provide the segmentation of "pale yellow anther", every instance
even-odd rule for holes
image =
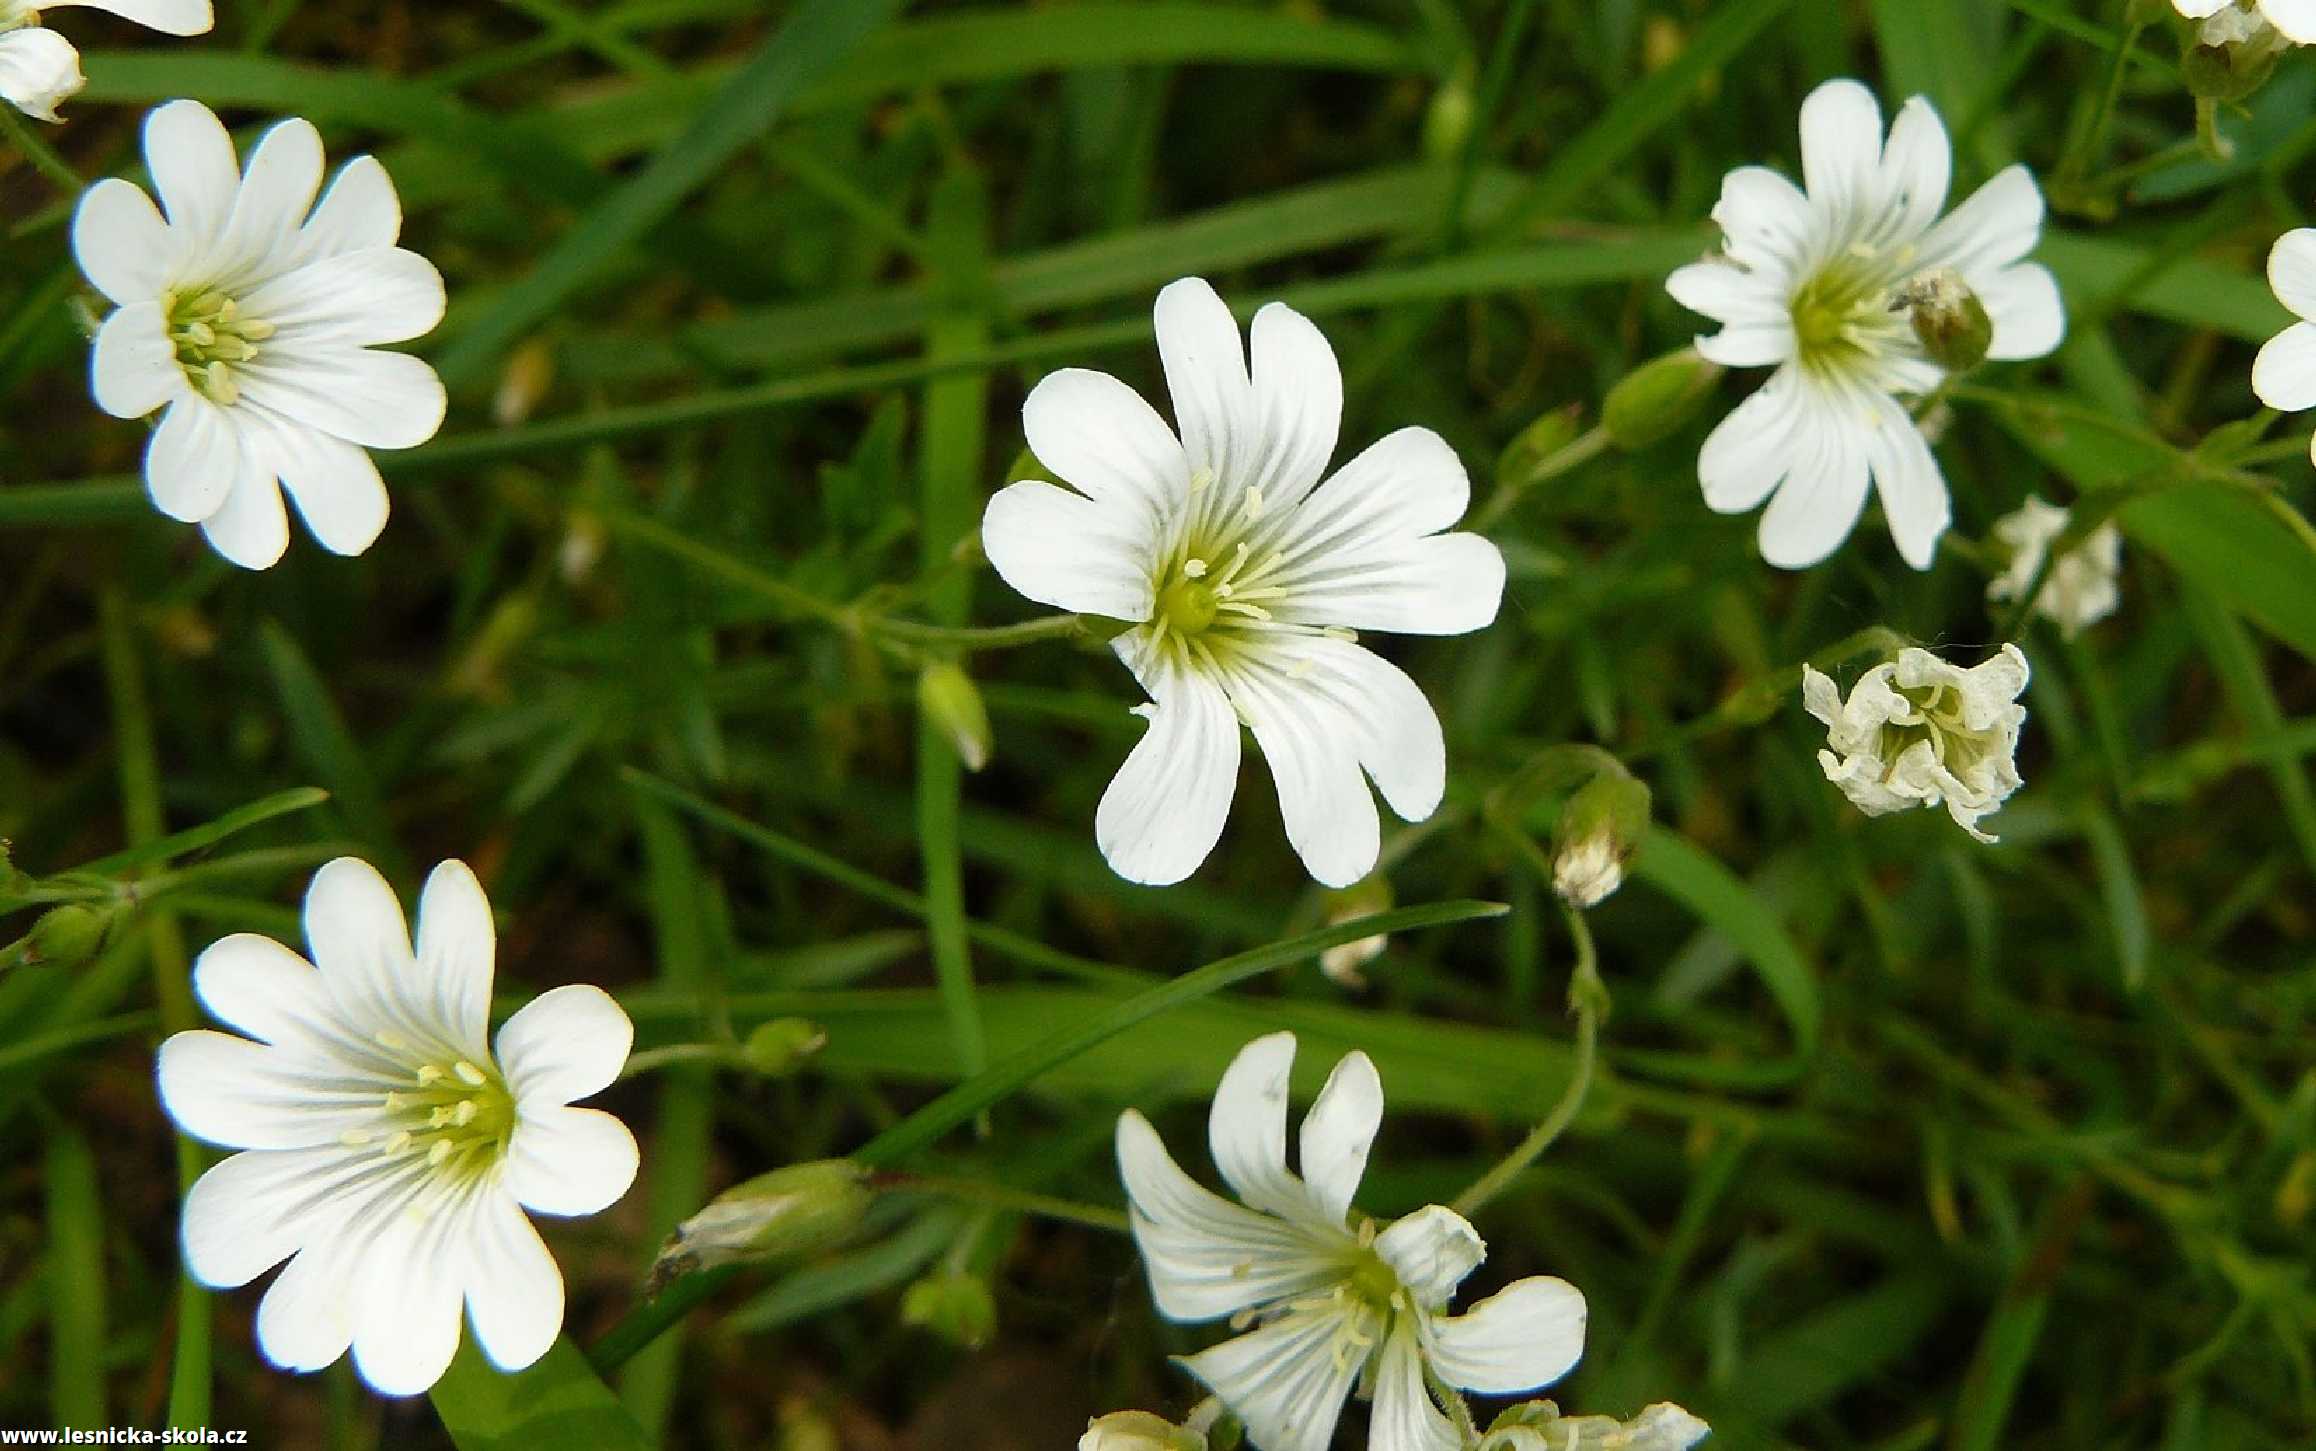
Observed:
[[[466,1127],[477,1117],[479,1110],[475,1101],[471,1099],[461,1101],[451,1113],[451,1123],[458,1127]]]
[[[342,1146],[350,1148],[360,1147],[370,1142],[373,1136],[369,1132],[356,1129],[347,1129],[340,1134],[339,1141]]]
[[[427,1158],[430,1167],[438,1167],[449,1158],[453,1150],[452,1144],[447,1140],[438,1140],[428,1149]]]
[[[1208,573],[1209,565],[1204,559],[1192,558],[1185,561],[1183,568],[1184,575],[1191,579],[1198,579],[1203,577]]]
[[[409,1148],[414,1141],[411,1133],[407,1131],[398,1131],[387,1140],[382,1151],[389,1155],[399,1154]]]
[[[472,1063],[462,1059],[455,1064],[453,1070],[458,1078],[470,1086],[479,1087],[487,1082],[486,1076],[481,1069]]]
[[[437,1064],[429,1063],[420,1066],[416,1072],[416,1081],[423,1087],[439,1082],[446,1077],[445,1071]]]

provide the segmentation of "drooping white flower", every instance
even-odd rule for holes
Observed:
[[[1539,1401],[1512,1408],[1499,1418],[1477,1444],[1477,1451],[1687,1451],[1711,1434],[1709,1425],[1683,1408],[1669,1402],[1652,1405],[1628,1422],[1597,1415],[1563,1417],[1551,1401]]]
[[[2281,412],[2299,412],[2316,406],[2316,228],[2299,228],[2283,234],[2272,247],[2268,262],[2268,275],[2274,294],[2299,320],[2268,341],[2255,358],[2252,377],[2254,391],[2264,404]],[[2316,457],[2316,440],[2312,440],[2312,457]]]
[[[42,0],[0,0],[0,97],[23,113],[51,123],[60,121],[54,107],[78,92],[84,84],[77,51],[62,35],[41,25],[41,11],[79,5],[104,10],[166,34],[188,36],[209,32],[214,23],[210,0]]]
[[[2044,219],[2041,193],[2023,165],[2004,170],[1943,219],[1951,172],[1950,144],[1937,112],[1920,96],[1906,102],[1885,137],[1874,93],[1852,80],[1819,85],[1801,108],[1800,129],[1806,191],[1764,166],[1729,172],[1712,216],[1725,235],[1721,256],[1677,269],[1666,284],[1676,301],[1723,324],[1720,332],[1696,341],[1701,354],[1729,367],[1774,366],[1769,381],[1718,425],[1703,447],[1698,468],[1706,503],[1718,513],[1744,513],[1768,503],[1758,530],[1763,557],[1778,568],[1802,568],[1823,560],[1850,535],[1870,492],[1878,497],[1900,555],[1916,569],[1927,569],[1950,518],[1949,495],[1938,464],[1904,400],[1928,395],[1948,374],[1925,345],[1923,305],[1983,309],[1988,360],[2025,360],[2050,353],[2064,336],[2064,308],[2050,272],[2027,260]]]
[[[2215,46],[2242,42],[2256,37],[2263,22],[2295,45],[2316,44],[2316,0],[2173,0],[2174,7],[2184,18],[2205,21],[2198,38],[2202,44]]]
[[[121,178],[99,181],[84,194],[74,221],[73,250],[90,281],[118,306],[98,332],[92,359],[92,390],[99,405],[119,418],[139,418],[167,408],[146,450],[144,472],[154,504],[170,518],[199,523],[213,548],[236,565],[261,570],[279,559],[288,542],[284,487],[317,540],[337,554],[360,554],[377,538],[389,514],[386,490],[366,449],[411,447],[434,435],[444,414],[445,393],[433,370],[418,358],[375,346],[422,336],[445,309],[442,278],[427,259],[395,245],[402,217],[393,185],[376,159],[361,156],[344,167],[316,204],[325,162],[318,133],[303,119],[285,120],[266,132],[240,171],[231,139],[213,114],[197,102],[180,100],[155,108],[144,125],[144,152],[167,218],[142,190]]]
[[[1999,654],[1966,671],[1916,647],[1862,674],[1845,701],[1830,677],[1804,666],[1804,703],[1809,712],[1828,727],[1828,749],[1818,752],[1825,774],[1867,815],[1944,805],[1955,822],[1981,842],[1995,841],[1975,823],[1998,808],[2022,784],[2014,756],[2027,711],[2016,702],[2029,680],[2028,661],[2015,645],[2005,644]]]
[[[1539,1276],[1521,1280],[1456,1316],[1445,1311],[1456,1286],[1484,1259],[1484,1245],[1470,1224],[1446,1207],[1431,1205],[1381,1228],[1351,1207],[1382,1112],[1382,1088],[1370,1060],[1356,1051],[1339,1061],[1301,1125],[1299,1176],[1286,1165],[1286,1117],[1295,1036],[1281,1031],[1247,1044],[1223,1075],[1211,1109],[1208,1141],[1216,1166],[1243,1203],[1232,1203],[1197,1185],[1174,1163],[1149,1121],[1130,1110],[1119,1119],[1117,1149],[1136,1239],[1160,1313],[1179,1321],[1230,1320],[1258,1327],[1181,1361],[1242,1421],[1257,1451],[1324,1451],[1353,1389],[1372,1397],[1370,1451],[1462,1451],[1468,1419],[1460,1406],[1442,1410],[1433,1385],[1496,1395],[1534,1390],[1565,1375],[1582,1353],[1586,1315],[1583,1295],[1564,1281]]]
[[[1208,1439],[1203,1432],[1170,1422],[1152,1413],[1135,1410],[1110,1413],[1090,1420],[1078,1443],[1078,1451],[1207,1451]]]
[[[1399,816],[1420,821],[1437,807],[1445,786],[1445,743],[1430,702],[1402,671],[1355,643],[1354,629],[1448,635],[1479,629],[1495,618],[1505,578],[1501,553],[1482,536],[1444,532],[1464,514],[1470,487],[1460,460],[1435,432],[1407,427],[1374,444],[1321,482],[1337,440],[1343,388],[1333,351],[1311,322],[1278,302],[1263,307],[1252,323],[1252,366],[1232,314],[1205,281],[1184,278],[1161,291],[1155,307],[1156,334],[1180,436],[1128,385],[1098,372],[1070,368],[1042,379],[1024,405],[1026,439],[1040,461],[1073,488],[1017,481],[990,499],[982,529],[987,555],[1003,579],[1026,597],[1063,609],[1130,622],[1113,647],[1149,694],[1149,727],[1105,793],[1096,815],[1096,841],[1114,869],[1132,881],[1164,885],[1189,876],[1217,842],[1235,791],[1243,721],[1272,769],[1289,839],[1315,878],[1333,887],[1359,880],[1377,861],[1381,824],[1364,772]]]
[[[215,1017],[248,1037],[201,1029],[174,1034],[159,1050],[160,1098],[183,1132],[240,1151],[205,1173],[185,1199],[181,1239],[189,1273],[211,1287],[240,1287],[287,1259],[257,1311],[258,1345],[277,1366],[308,1372],[333,1363],[351,1347],[359,1374],[382,1394],[416,1395],[439,1378],[457,1348],[462,1303],[481,1351],[506,1371],[533,1364],[556,1340],[565,1307],[561,1274],[526,1214],[593,1215],[624,1195],[639,1167],[636,1140],[611,1114],[569,1105],[603,1090],[619,1075],[632,1041],[632,1024],[611,997],[591,985],[557,987],[516,1011],[498,1032],[495,1058],[486,1037],[495,954],[493,917],[480,885],[461,862],[443,862],[428,879],[420,903],[415,951],[394,892],[368,863],[343,857],[315,874],[303,910],[312,963],[261,935],[230,935],[203,952],[194,969],[194,990]]]
[[[2111,519],[2103,523],[2050,565],[2032,609],[2057,624],[2066,638],[2113,613],[2120,603],[2121,531]],[[2006,569],[1986,586],[1989,601],[2016,600],[2030,587],[2054,543],[2067,528],[2070,512],[2031,495],[2019,509],[1995,522],[1992,534],[2010,550]]]

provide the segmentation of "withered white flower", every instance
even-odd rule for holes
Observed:
[[[1499,1417],[1477,1444],[1476,1451],[1687,1451],[1710,1435],[1710,1426],[1683,1408],[1670,1402],[1651,1405],[1629,1421],[1594,1415],[1563,1417],[1551,1401],[1536,1401],[1512,1408]]]
[[[2270,252],[2267,270],[2272,289],[2284,306],[2300,319],[2267,342],[2255,358],[2252,376],[2253,390],[2265,405],[2281,412],[2299,412],[2316,406],[2316,228],[2299,228],[2281,235]],[[2316,440],[2312,440],[2312,457],[2316,457]]]
[[[1975,823],[1998,808],[2022,783],[2014,759],[2026,712],[2017,702],[2029,679],[2028,661],[2015,645],[2005,644],[1998,655],[1968,670],[1951,664],[1923,649],[1909,648],[1858,678],[1845,702],[1832,679],[1811,667],[1804,667],[1804,701],[1809,713],[1828,726],[1828,749],[1818,752],[1822,768],[1852,802],[1870,816],[1943,804],[1956,823],[1981,842],[1995,841]]]
[[[287,547],[285,487],[314,536],[335,554],[360,554],[379,536],[388,515],[388,494],[366,449],[411,447],[433,436],[444,415],[445,394],[432,368],[416,357],[379,348],[429,332],[445,310],[442,278],[427,259],[395,245],[402,220],[398,198],[381,164],[366,156],[348,163],[316,203],[325,164],[320,138],[311,123],[292,118],[269,129],[240,169],[226,128],[198,102],[180,100],[154,109],[144,127],[144,154],[167,217],[137,185],[113,177],[85,191],[73,223],[73,250],[90,281],[117,305],[97,334],[91,365],[92,390],[99,405],[118,418],[140,418],[166,408],[145,453],[144,474],[154,505],[168,517],[198,524],[221,556],[248,569],[272,566]]]
[[[1073,368],[1043,378],[1024,404],[1026,438],[1036,457],[1071,489],[1033,480],[1011,483],[988,502],[982,538],[994,569],[1019,593],[1058,608],[1130,623],[1112,645],[1150,697],[1148,726],[1096,810],[1096,843],[1119,875],[1151,885],[1179,881],[1196,869],[1218,840],[1236,790],[1243,721],[1272,770],[1289,839],[1315,879],[1337,888],[1361,879],[1378,860],[1381,825],[1368,777],[1400,817],[1426,819],[1445,791],[1445,750],[1440,724],[1423,692],[1401,670],[1356,643],[1355,629],[1446,635],[1477,630],[1495,619],[1506,575],[1498,548],[1477,534],[1448,532],[1468,505],[1469,481],[1453,450],[1429,429],[1401,428],[1326,476],[1336,444],[1343,389],[1335,355],[1315,325],[1278,302],[1253,319],[1251,360],[1231,312],[1206,282],[1187,278],[1165,287],[1155,304],[1156,335],[1180,435],[1128,385],[1106,374]]]
[[[2188,19],[2205,21],[2198,40],[2207,45],[2238,43],[2254,38],[2263,24],[2276,30],[2285,40],[2301,45],[2316,43],[2316,0],[2172,0],[2177,12]]]
[[[2050,565],[2032,609],[2057,624],[2064,636],[2071,639],[2084,628],[2112,614],[2119,605],[2122,538],[2118,526],[2110,519],[2097,527]],[[2071,512],[2031,495],[2019,509],[1995,522],[1992,533],[2009,551],[2007,567],[1987,585],[1987,599],[1998,602],[2018,599],[2032,585],[2053,544],[2067,528]]]
[[[78,5],[115,14],[158,32],[188,37],[209,31],[214,24],[211,0],[38,0],[0,0],[0,97],[23,113],[44,121],[59,122],[55,107],[81,90],[84,83],[77,50],[61,34],[42,25],[42,12]]]
[[[1939,466],[1904,400],[1929,394],[1949,373],[1925,342],[1922,306],[1934,304],[1941,326],[1977,323],[1974,351],[1993,361],[2038,358],[2057,348],[2066,327],[2059,291],[2048,269],[2026,260],[2039,238],[2044,201],[2025,167],[2006,168],[1943,219],[1951,173],[1950,144],[1937,112],[1919,96],[1904,103],[1886,138],[1874,93],[1852,80],[1821,84],[1805,101],[1799,122],[1806,191],[1765,166],[1744,166],[1728,174],[1712,217],[1725,234],[1721,255],[1674,271],[1666,285],[1676,301],[1723,324],[1720,332],[1697,340],[1699,353],[1728,367],[1774,366],[1776,372],[1709,435],[1698,464],[1705,500],[1717,513],[1744,513],[1768,503],[1758,530],[1763,558],[1779,568],[1802,568],[1823,560],[1850,535],[1870,493],[1877,495],[1901,557],[1926,570],[1950,518],[1949,494]]]
[[[1531,1391],[1563,1377],[1581,1356],[1587,1315],[1582,1293],[1558,1278],[1524,1278],[1455,1316],[1445,1308],[1456,1288],[1484,1259],[1485,1247],[1470,1223],[1436,1204],[1381,1227],[1351,1206],[1383,1111],[1382,1087],[1371,1061],[1355,1051],[1338,1062],[1301,1125],[1298,1175],[1286,1165],[1286,1120],[1295,1035],[1281,1031],[1242,1048],[1220,1081],[1209,1117],[1209,1144],[1216,1166],[1243,1203],[1231,1203],[1196,1184],[1176,1165],[1147,1119],[1130,1110],[1119,1119],[1116,1145],[1136,1239],[1160,1313],[1179,1321],[1228,1320],[1252,1330],[1181,1361],[1240,1419],[1257,1451],[1325,1451],[1352,1391],[1371,1396],[1370,1451],[1464,1451],[1466,1415],[1442,1410],[1435,1386],[1499,1395]]]
[[[570,1104],[609,1087],[625,1063],[634,1030],[623,1010],[598,987],[571,984],[539,995],[504,1022],[493,1055],[487,1036],[496,934],[484,891],[464,864],[445,861],[428,879],[420,902],[415,950],[393,890],[366,862],[342,857],[317,871],[305,899],[304,927],[313,962],[260,935],[229,935],[204,952],[194,967],[194,989],[210,1013],[248,1037],[207,1030],[177,1032],[159,1050],[161,1102],[186,1134],[239,1151],[201,1176],[184,1203],[181,1243],[189,1273],[211,1287],[240,1287],[287,1259],[257,1310],[258,1345],[281,1368],[316,1371],[351,1351],[362,1378],[385,1395],[416,1395],[438,1380],[458,1347],[462,1304],[483,1354],[505,1371],[530,1366],[554,1344],[564,1315],[563,1278],[525,1212],[564,1216],[596,1214],[625,1194],[639,1167],[636,1141],[616,1117]]]

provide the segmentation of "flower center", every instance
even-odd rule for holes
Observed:
[[[387,1091],[382,1102],[382,1122],[376,1130],[349,1130],[341,1139],[349,1147],[375,1146],[388,1156],[422,1154],[430,1170],[462,1177],[478,1174],[499,1161],[511,1140],[516,1118],[513,1097],[494,1067],[462,1058],[421,1062],[410,1071],[405,1086]],[[386,1044],[387,1034],[378,1035],[386,1047],[398,1048],[401,1040]]]
[[[1994,744],[1987,734],[1967,729],[1962,715],[1960,693],[1940,683],[1913,687],[1895,687],[1897,693],[1915,707],[1915,719],[1904,722],[1893,722],[1882,727],[1881,759],[1894,767],[1901,754],[1914,744],[1927,741],[1936,760],[1956,776],[1967,779],[1973,768],[1988,755]]]
[[[1879,352],[1896,328],[1889,312],[1889,271],[1878,254],[1861,247],[1832,260],[1813,273],[1792,295],[1789,305],[1800,358],[1805,367],[1846,369]]]
[[[1221,603],[1214,588],[1179,566],[1170,582],[1161,588],[1157,596],[1156,616],[1166,629],[1185,638],[1199,636],[1214,624],[1220,612]],[[1203,561],[1191,559],[1185,565],[1197,565],[1204,574]]]
[[[1363,1248],[1358,1254],[1346,1278],[1347,1291],[1355,1298],[1381,1312],[1390,1313],[1402,1291],[1402,1285],[1396,1272],[1371,1248]]]
[[[184,291],[172,290],[164,294],[163,305],[170,342],[192,388],[220,406],[230,406],[238,400],[240,387],[235,370],[258,356],[257,344],[274,335],[274,324],[244,314],[235,300],[213,287]]]

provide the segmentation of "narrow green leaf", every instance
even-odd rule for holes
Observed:
[[[93,1155],[84,1136],[60,1122],[49,1129],[44,1165],[48,1222],[49,1360],[50,1395],[56,1426],[88,1430],[107,1426],[105,1386],[107,1293],[104,1269],[104,1218]]]
[[[279,622],[268,619],[260,629],[261,648],[285,718],[292,745],[308,767],[326,783],[349,827],[377,857],[379,866],[393,876],[401,861],[383,799],[364,753],[313,666],[295,640]]]
[[[265,821],[316,806],[330,799],[328,791],[311,786],[282,791],[221,815],[210,822],[85,864],[76,870],[99,875],[110,875],[198,851]]]
[[[2145,986],[2150,952],[2150,930],[2138,877],[2131,860],[2128,844],[2110,812],[2089,806],[2081,816],[2117,956],[2121,984],[2127,991],[2136,993]]]
[[[1780,924],[1739,879],[1715,859],[1670,830],[1655,829],[1645,838],[1632,866],[1633,875],[1670,894],[1731,941],[1754,970],[1785,1017],[1795,1039],[1795,1062],[1813,1056],[1819,1043],[1823,1008],[1815,976]]]

